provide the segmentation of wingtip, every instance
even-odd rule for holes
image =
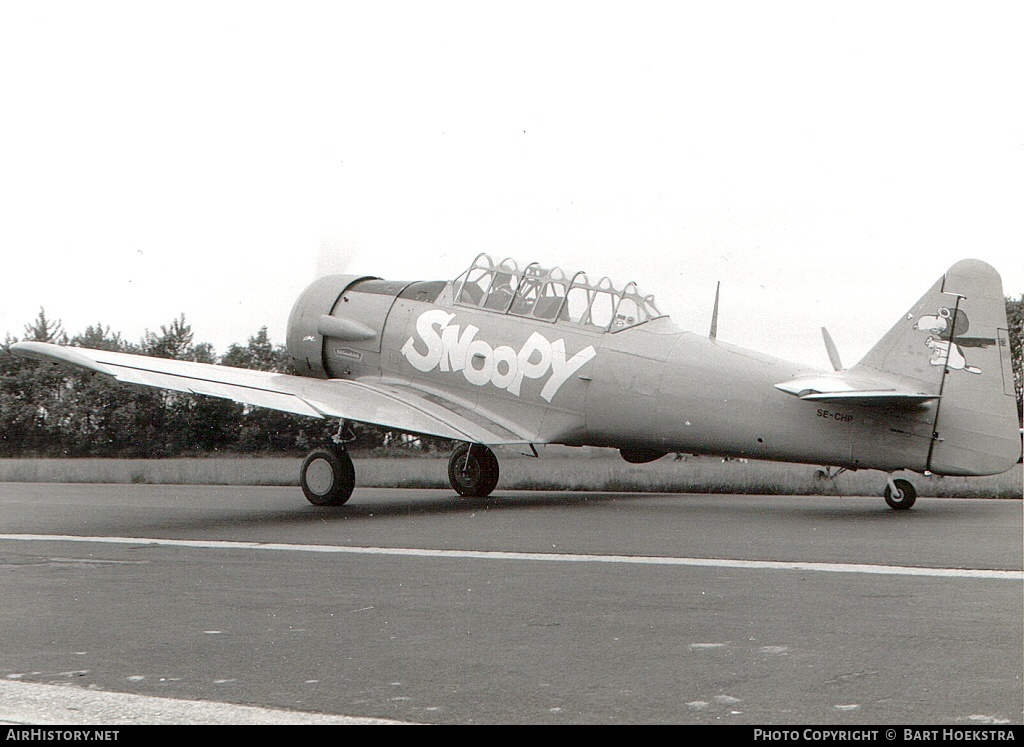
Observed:
[[[113,376],[113,372],[107,367],[80,352],[77,348],[38,341],[21,341],[10,346],[11,352],[21,357],[57,364],[62,363],[84,368],[98,373]]]

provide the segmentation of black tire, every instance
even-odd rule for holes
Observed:
[[[482,498],[487,496],[496,488],[499,477],[499,466],[496,456],[488,447],[478,444],[461,444],[453,453],[449,461],[448,470],[449,481],[454,490],[462,497]]]
[[[350,457],[345,451],[326,448],[314,450],[307,455],[300,472],[300,483],[307,500],[314,505],[323,506],[340,506],[346,503],[353,491],[355,482],[355,470]]]
[[[912,484],[908,481],[903,479],[897,479],[893,481],[899,493],[894,497],[891,487],[887,484],[884,494],[885,500],[889,507],[895,510],[908,510],[914,505],[917,495],[916,490]]]

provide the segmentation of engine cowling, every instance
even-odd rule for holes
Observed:
[[[328,378],[329,374],[326,366],[324,341],[327,336],[342,339],[361,339],[367,332],[359,322],[345,320],[330,316],[342,294],[354,284],[363,280],[376,279],[371,276],[355,275],[331,275],[317,279],[300,294],[291,311],[288,322],[286,348],[297,373],[301,375],[319,378]]]

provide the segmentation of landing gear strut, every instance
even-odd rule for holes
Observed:
[[[448,474],[451,486],[460,496],[478,498],[486,497],[493,491],[497,484],[499,476],[499,467],[497,459],[491,449],[481,444],[462,444],[453,452],[448,465]]]
[[[914,505],[917,495],[916,490],[912,484],[908,481],[903,479],[893,479],[890,474],[884,493],[884,498],[889,507],[895,510],[908,510]]]

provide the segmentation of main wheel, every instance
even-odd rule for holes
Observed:
[[[347,452],[326,448],[312,451],[306,458],[300,471],[300,481],[304,494],[311,504],[321,506],[340,506],[346,503],[354,490],[355,474],[353,463]]]
[[[478,444],[461,444],[453,453],[449,461],[448,472],[450,483],[455,491],[462,497],[485,497],[493,491],[497,484],[499,476],[499,464],[494,454],[488,447]]]
[[[915,487],[908,481],[903,479],[895,479],[893,482],[898,492],[894,494],[890,486],[886,486],[884,494],[886,503],[893,509],[898,510],[905,510],[909,509],[914,505],[917,496]]]

